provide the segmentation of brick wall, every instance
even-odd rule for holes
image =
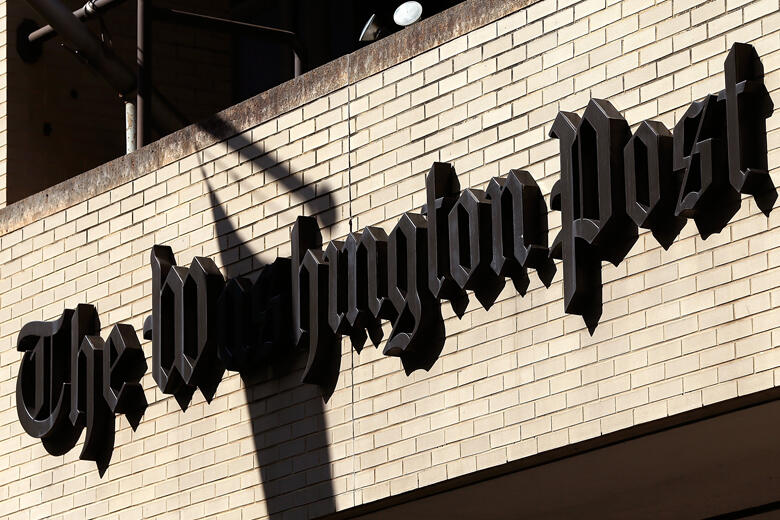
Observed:
[[[170,245],[183,265],[197,255],[213,257],[226,276],[246,275],[277,256],[289,256],[290,226],[297,215],[317,215],[325,239],[344,237],[349,230],[378,224],[389,232],[402,212],[418,211],[424,202],[424,176],[434,160],[454,163],[462,187],[480,187],[512,168],[529,169],[547,197],[559,174],[558,143],[546,136],[559,109],[581,113],[590,98],[608,98],[634,128],[644,119],[658,119],[671,128],[693,100],[724,87],[723,60],[733,41],[749,42],[759,50],[774,103],[780,108],[780,17],[778,1],[585,1],[541,0],[314,100],[156,170],[3,234],[0,244],[0,515],[12,518],[70,517],[257,518],[293,513],[310,516],[346,508],[780,384],[780,211],[765,217],[748,197],[725,230],[703,242],[690,222],[667,252],[645,231],[622,265],[604,265],[604,314],[592,337],[579,317],[563,314],[561,269],[548,290],[532,275],[528,293],[521,298],[510,284],[488,312],[474,300],[461,320],[443,304],[447,339],[441,356],[430,371],[405,375],[398,360],[369,347],[358,356],[344,340],[339,384],[326,404],[315,388],[299,384],[302,358],[290,374],[247,385],[233,372],[224,378],[210,404],[198,393],[185,413],[156,387],[149,371],[142,380],[150,405],[135,433],[124,417],[117,418],[117,440],[111,466],[101,480],[93,463],[77,460],[80,447],[55,458],[22,431],[15,411],[15,385],[20,355],[14,347],[22,323],[59,318],[63,308],[91,302],[99,311],[105,337],[113,323],[128,322],[139,332],[151,309],[150,248],[159,242]],[[776,186],[780,153],[780,109],[768,122],[769,166]],[[550,212],[550,237],[560,229],[559,213]]]

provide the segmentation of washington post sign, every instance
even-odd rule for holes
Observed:
[[[723,229],[740,208],[742,194],[750,194],[767,217],[778,196],[768,172],[766,122],[774,108],[763,81],[763,66],[753,46],[736,42],[725,60],[725,89],[693,103],[671,131],[658,121],[643,121],[632,135],[628,123],[607,100],[591,99],[582,115],[560,111],[549,134],[560,142],[561,174],[550,195],[551,210],[561,213],[561,230],[549,245],[546,203],[534,178],[525,170],[510,170],[506,176],[493,178],[485,190],[461,189],[453,166],[435,162],[426,178],[427,202],[420,213],[405,213],[388,235],[382,228],[370,227],[324,245],[314,217],[299,217],[292,228],[292,258],[278,258],[254,276],[225,280],[213,260],[196,256],[188,267],[178,266],[170,246],[152,247],[152,314],[144,323],[144,338],[152,341],[152,374],[162,393],[173,395],[184,411],[197,388],[210,402],[226,369],[250,379],[264,367],[282,365],[298,352],[308,352],[302,382],[319,386],[326,400],[333,393],[340,372],[341,338],[347,335],[358,354],[369,341],[377,347],[383,341],[382,320],[393,323],[382,354],[399,358],[407,374],[432,368],[442,350],[446,336],[440,302],[447,299],[458,317],[466,311],[470,290],[485,309],[490,309],[509,278],[520,295],[525,295],[531,268],[548,288],[556,271],[555,258],[562,261],[565,312],[580,315],[592,334],[602,313],[601,261],[619,265],[638,239],[638,228],[648,229],[667,250],[689,219],[693,220],[703,240]],[[115,325],[106,340],[99,337],[100,323],[96,308],[87,304],[65,310],[57,321],[24,324],[16,346],[23,353],[17,381],[17,410],[22,427],[53,455],[66,454],[87,429],[80,458],[95,461],[102,476],[109,463],[114,445],[115,414],[125,414],[135,429],[148,406],[140,382],[148,367],[135,330],[126,324]]]

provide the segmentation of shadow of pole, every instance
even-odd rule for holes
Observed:
[[[325,408],[321,394],[316,385],[301,385],[300,378],[304,363],[304,352],[295,352],[291,365],[263,367],[251,381],[242,376],[249,412],[255,453],[268,514],[271,519],[315,517],[335,511],[335,495],[324,412]],[[236,277],[250,277],[257,274],[262,265],[258,255],[248,249],[218,198],[205,172],[204,177],[211,201],[211,208],[218,241],[220,261],[225,271]],[[229,140],[232,150],[240,150],[268,175],[272,176],[305,207],[311,204],[316,195],[313,186],[303,186],[283,165],[279,164],[258,144],[239,136]],[[333,207],[331,194],[327,192],[324,206],[319,200],[315,207],[328,209]],[[235,247],[239,248],[238,262],[228,251]],[[251,262],[240,261],[245,254],[251,258]],[[219,128],[219,135],[225,135],[225,128]],[[222,125],[230,127],[230,123],[223,120]],[[318,209],[309,208],[312,213]],[[234,262],[235,268],[228,268]]]

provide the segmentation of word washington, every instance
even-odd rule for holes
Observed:
[[[736,43],[725,60],[725,90],[693,103],[671,132],[659,121],[643,121],[632,135],[628,124],[608,101],[591,99],[582,116],[560,111],[549,134],[560,141],[561,175],[551,190],[551,209],[561,212],[561,231],[548,246],[547,205],[531,174],[520,169],[491,180],[486,190],[461,189],[453,166],[435,162],[426,178],[427,202],[421,213],[404,213],[389,235],[381,228],[370,227],[324,246],[316,219],[299,216],[292,229],[292,258],[278,258],[254,276],[225,280],[212,259],[196,257],[189,268],[178,266],[170,246],[152,247],[152,315],[144,322],[144,337],[152,341],[152,374],[162,393],[173,395],[184,411],[197,388],[211,401],[226,369],[252,379],[261,369],[282,364],[296,351],[308,351],[302,382],[318,385],[328,400],[340,375],[341,337],[347,335],[358,354],[369,339],[377,347],[383,339],[382,319],[393,323],[382,354],[399,358],[407,374],[432,367],[444,346],[445,336],[440,300],[448,300],[459,317],[466,311],[469,289],[485,309],[490,309],[509,278],[522,296],[527,291],[530,267],[548,288],[556,271],[554,259],[562,260],[565,312],[581,315],[592,334],[602,310],[601,261],[619,265],[638,238],[638,227],[649,229],[664,248],[668,249],[689,218],[693,219],[703,239],[721,231],[741,206],[741,194],[751,194],[759,208],[768,216],[777,197],[767,166],[766,121],[774,107],[763,82],[763,67],[752,45]],[[17,410],[23,428],[55,456],[74,448],[84,428],[87,432],[80,458],[95,461],[102,476],[113,452],[115,413],[125,414],[135,429],[148,405],[139,381],[148,368],[135,330],[125,323],[114,326],[106,341],[99,337],[100,321],[93,305],[80,305],[53,322],[31,322],[22,327],[16,346],[23,354],[17,382]]]

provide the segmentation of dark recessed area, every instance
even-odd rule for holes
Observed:
[[[380,38],[402,29],[391,21],[400,0],[345,0],[326,2],[297,0],[146,0],[147,36],[144,55],[150,83],[156,94],[142,118],[146,144],[182,127],[201,120],[294,77],[298,55],[297,73],[303,73],[371,43],[358,41],[366,22],[374,13],[384,26]],[[38,45],[26,45],[24,35],[47,24],[46,20],[23,1],[8,4],[9,45],[8,58],[8,133],[7,200],[9,204],[109,161],[126,153],[125,100],[75,52],[71,44],[56,36]],[[136,0],[114,2],[98,17],[83,22],[93,35],[103,40],[122,63],[136,75]],[[295,34],[281,38],[262,30],[234,30],[225,20],[274,28]],[[460,2],[451,0],[421,1],[424,19]],[[83,0],[61,2],[74,11],[83,7]],[[149,111],[156,113],[164,105],[171,117],[150,117]],[[40,140],[42,120],[50,124],[44,131],[47,140]],[[135,102],[135,92],[128,93],[126,101]]]

